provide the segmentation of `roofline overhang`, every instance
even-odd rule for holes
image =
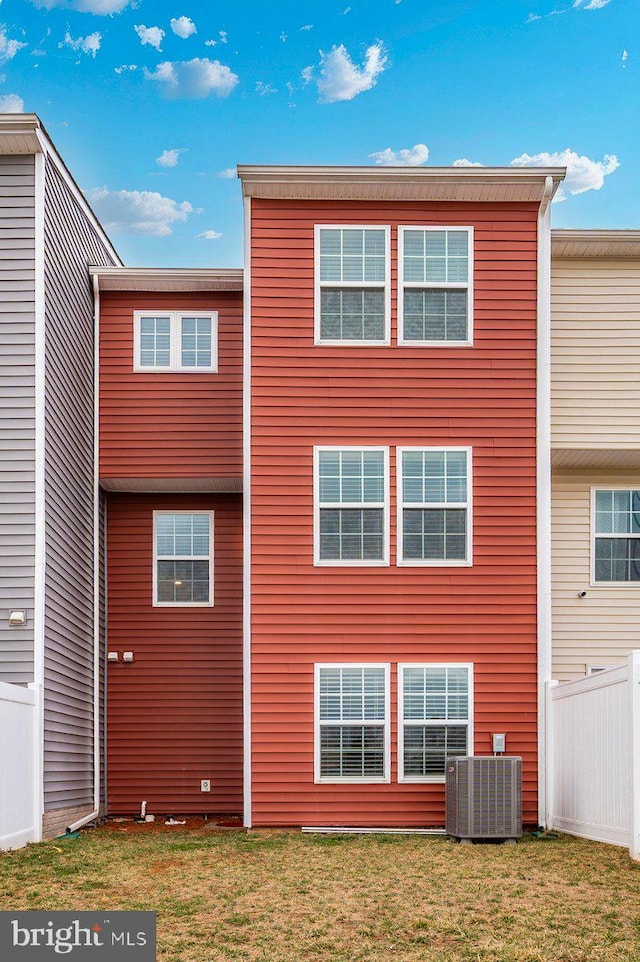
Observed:
[[[70,188],[87,217],[114,259],[119,264],[123,263],[121,258],[76,181],[61,157],[40,119],[36,114],[0,114],[0,155],[42,154],[51,158]]]
[[[552,234],[552,258],[571,258],[598,257],[603,258],[640,257],[640,230],[630,229],[553,229]]]
[[[97,281],[100,291],[158,292],[243,291],[243,270],[239,268],[135,268],[113,267],[91,267],[90,275]]]
[[[541,202],[545,194],[547,179],[551,178],[553,195],[566,173],[565,167],[539,167],[525,168],[501,167],[373,167],[238,165],[237,170],[245,197],[269,199],[428,201]]]

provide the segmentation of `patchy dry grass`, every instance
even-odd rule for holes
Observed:
[[[459,962],[638,962],[640,958],[640,866],[631,862],[625,850],[565,837],[544,841],[528,837],[516,846],[458,846],[442,838],[394,836],[315,836],[295,834],[218,834],[206,831],[149,832],[85,831],[78,840],[59,840],[0,856],[0,909],[155,909],[158,913],[159,960],[187,962],[390,962]]]

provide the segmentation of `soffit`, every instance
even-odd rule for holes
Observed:
[[[196,269],[152,268],[91,268],[90,273],[98,279],[100,291],[163,292],[182,292],[243,291],[243,269]]]
[[[640,230],[577,230],[563,229],[561,230],[552,230],[552,258],[563,258],[602,257],[600,258],[640,257]]]

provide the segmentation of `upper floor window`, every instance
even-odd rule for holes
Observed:
[[[315,448],[315,489],[316,493],[315,524],[315,563],[335,565],[388,565],[388,448],[350,448]]]
[[[594,523],[593,582],[624,583],[640,582],[640,489],[606,489],[594,490],[593,503]]]
[[[169,512],[155,511],[154,516],[154,541],[153,604],[159,606],[213,606],[213,512],[191,512],[187,511]]]
[[[471,563],[471,450],[467,448],[398,448],[398,563],[408,565],[467,565]]]
[[[342,345],[390,344],[390,227],[332,226],[317,226],[315,231],[315,343]]]
[[[471,345],[472,341],[473,269],[473,228],[466,227],[399,227],[398,344],[423,346]]]
[[[472,666],[463,664],[408,664],[399,666],[398,688],[399,694],[399,713],[398,726],[399,748],[399,781],[444,781],[446,757],[465,756],[472,751],[471,725],[472,713]]]
[[[217,370],[217,312],[147,312],[137,311],[134,315],[134,370],[141,371],[169,372],[173,371],[208,372]]]

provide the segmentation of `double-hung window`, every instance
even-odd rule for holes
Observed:
[[[388,782],[390,778],[389,691],[389,666],[378,664],[345,664],[341,665],[315,665],[315,782]]]
[[[593,566],[592,576],[595,583],[640,583],[640,489],[593,489],[592,522],[594,533]]]
[[[461,566],[471,564],[472,521],[471,516],[471,448],[416,448],[397,448],[398,471],[398,564],[415,565]]]
[[[468,664],[405,664],[398,667],[399,781],[444,781],[445,762],[448,757],[472,754],[472,666]]]
[[[154,526],[154,552],[153,603],[157,606],[213,606],[213,512],[208,511],[198,512],[181,511],[175,512],[164,512],[156,511],[153,516]]]
[[[334,345],[384,345],[390,343],[390,230],[388,226],[317,226],[315,231],[315,343]]]
[[[175,371],[201,373],[217,371],[217,312],[200,312],[160,311],[156,312],[138,311],[134,315],[134,370],[141,372],[170,372]]]
[[[314,449],[315,499],[315,535],[314,562],[320,565],[388,565],[388,448],[338,448],[318,447]]]
[[[398,344],[425,346],[471,345],[472,341],[473,294],[473,229],[469,227],[399,227]]]

